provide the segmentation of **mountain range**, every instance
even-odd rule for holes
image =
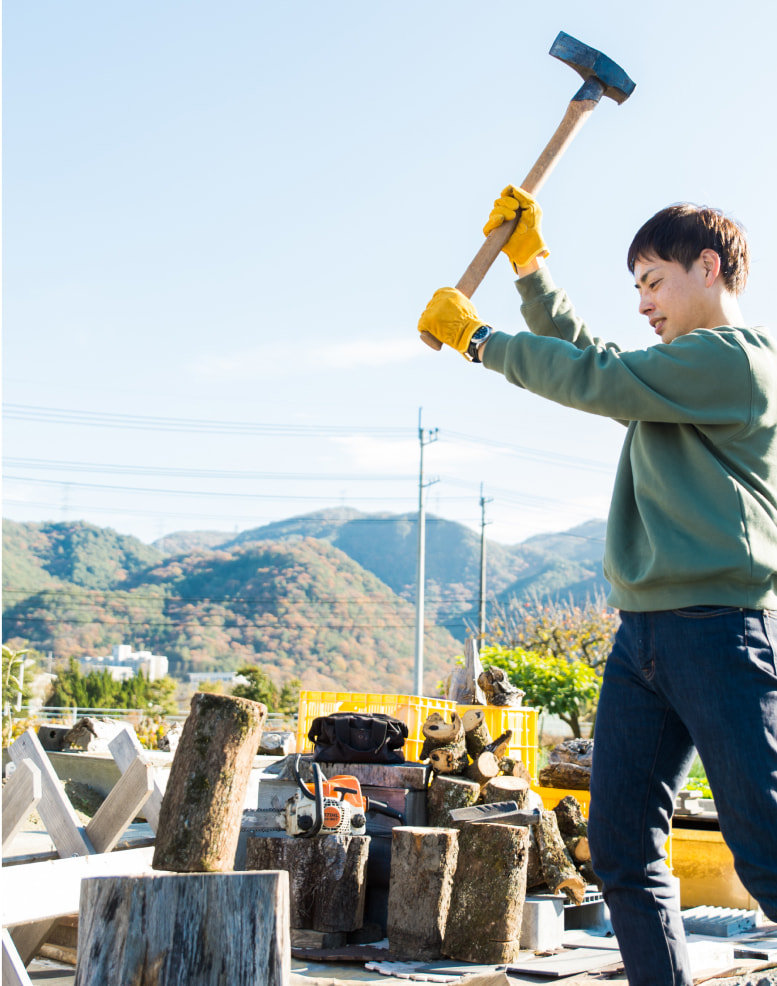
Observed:
[[[44,523],[3,522],[3,638],[15,646],[23,642],[58,659],[110,653],[111,646],[121,642],[167,655],[173,675],[195,670],[231,670],[245,663],[258,663],[279,683],[298,676],[307,689],[410,692],[415,646],[415,592],[417,532],[415,515],[367,514],[344,508],[307,514],[232,535],[210,531],[172,533],[151,544],[82,522]],[[488,604],[538,596],[580,601],[607,590],[601,573],[604,521],[592,521],[565,532],[536,536],[514,546],[486,542],[486,585]],[[424,650],[425,688],[433,693],[461,649],[468,629],[477,625],[482,539],[467,527],[431,515],[427,517]]]

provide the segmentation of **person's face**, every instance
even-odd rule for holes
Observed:
[[[639,297],[639,312],[648,318],[651,326],[664,343],[670,343],[675,339],[700,327],[711,328],[715,326],[707,325],[710,298],[707,289],[707,273],[703,257],[698,258],[688,272],[678,261],[666,261],[654,256],[639,257],[635,265],[634,274]]]

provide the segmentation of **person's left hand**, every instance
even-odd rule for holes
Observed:
[[[418,332],[428,332],[440,342],[451,347],[462,354],[466,354],[474,333],[484,324],[471,301],[456,288],[445,287],[437,290],[431,298],[418,323]]]

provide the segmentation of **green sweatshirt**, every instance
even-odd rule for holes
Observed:
[[[646,350],[626,351],[592,337],[573,309],[566,293],[556,288],[546,267],[518,281],[523,316],[532,333],[494,333],[483,349],[483,365],[504,375],[509,382],[566,406],[617,419],[628,427],[618,467],[607,527],[604,573],[611,585],[610,605],[628,611],[655,611],[699,605],[718,605],[777,610],[777,343],[763,330],[740,327],[703,328]]]

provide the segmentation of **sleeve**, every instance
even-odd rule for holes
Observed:
[[[561,291],[530,301],[533,333],[523,332],[513,336],[498,332],[489,339],[482,357],[485,367],[502,373],[509,382],[563,405],[623,421],[645,421],[740,428],[748,425],[751,416],[753,380],[749,361],[744,349],[726,332],[698,329],[667,344],[659,344],[646,350],[624,351],[592,338]]]

